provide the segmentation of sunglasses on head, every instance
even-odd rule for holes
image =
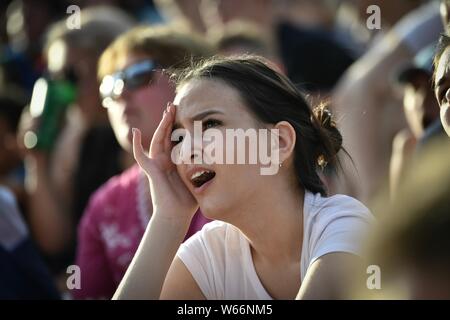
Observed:
[[[102,80],[100,87],[100,93],[103,100],[108,99],[117,99],[122,93],[124,89],[131,90],[150,84],[153,79],[157,64],[152,60],[145,60],[129,66],[123,70],[110,75],[106,75]]]

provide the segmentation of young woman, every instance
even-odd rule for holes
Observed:
[[[133,146],[135,159],[148,176],[150,183],[154,212],[137,252],[114,298],[185,299],[280,299],[305,298],[341,298],[351,282],[343,276],[349,268],[358,264],[359,242],[374,218],[366,207],[352,198],[341,195],[326,197],[325,188],[317,173],[319,167],[334,163],[342,140],[328,110],[322,108],[313,113],[302,95],[286,77],[267,66],[265,62],[255,57],[235,57],[209,60],[185,73],[178,82],[174,103],[168,106],[152,140],[148,155],[142,149],[140,130],[134,130]],[[195,140],[194,120],[202,120],[203,135],[213,128],[224,134],[229,129],[278,129],[279,171],[272,175],[262,175],[260,171],[261,164],[219,164],[206,161],[205,145],[195,143],[190,153],[183,152],[181,164],[175,165],[170,156],[175,145],[183,151],[190,138],[173,143],[170,134],[176,128],[181,128]],[[192,218],[199,205],[205,217],[215,220],[180,246]],[[194,161],[196,156],[203,156],[204,161],[198,164]]]

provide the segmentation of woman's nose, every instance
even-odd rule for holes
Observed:
[[[187,132],[182,142],[181,153],[181,159],[183,163],[188,164],[201,164],[202,160],[202,154],[203,150],[202,143],[202,137],[197,137],[188,133]]]

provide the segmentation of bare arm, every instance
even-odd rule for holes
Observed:
[[[26,182],[26,188],[28,196],[27,204],[31,231],[41,249],[48,254],[56,254],[60,253],[74,236],[73,231],[73,221],[68,209],[57,196],[52,186],[47,168],[47,155],[36,151],[35,155],[29,155],[26,164],[27,175]]]
[[[400,184],[412,159],[413,153],[417,143],[414,137],[411,132],[407,129],[406,129],[399,132],[395,137],[393,141],[391,158],[390,161],[389,175],[390,195],[391,199],[394,199],[399,189]]]
[[[345,166],[345,180],[336,182],[342,187],[336,192],[350,194],[365,202],[377,188],[382,178],[388,176],[389,161],[393,136],[406,125],[401,110],[401,101],[394,96],[390,81],[391,73],[397,67],[411,58],[411,54],[394,34],[389,34],[374,48],[351,67],[339,84],[333,96],[335,109],[339,127],[343,136],[344,146],[351,156],[356,166],[357,172],[348,160]]]
[[[185,224],[184,226],[177,221],[172,221],[158,218],[159,214],[157,212],[149,223],[138,249],[128,269],[113,298],[114,299],[159,299],[163,284],[170,266],[181,243],[188,229],[189,223]]]
[[[359,275],[361,275],[363,271],[361,259],[355,255],[347,253],[337,252],[324,255],[315,261],[309,268],[296,298],[297,299],[345,299],[350,297],[351,293],[355,286],[354,279],[360,279]]]
[[[148,156],[144,151],[141,144],[141,136],[139,130],[134,130],[133,147],[135,159],[147,175],[150,183],[151,195],[154,211],[143,238],[132,262],[112,299],[159,299],[164,281],[177,251],[188,230],[191,220],[199,206],[179,176],[170,155],[172,148],[170,137],[175,116],[175,108],[172,104],[166,111],[153,137]]]
[[[203,294],[197,283],[190,272],[181,260],[177,256],[173,262],[170,268],[165,281],[163,287],[160,299],[181,300],[205,300],[206,298]]]

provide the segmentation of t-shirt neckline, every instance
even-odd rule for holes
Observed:
[[[256,287],[256,291],[258,295],[260,300],[274,300],[274,298],[269,294],[264,286],[261,281],[257,273],[253,260],[249,241],[242,235],[245,241],[246,245],[244,246],[245,250],[246,264],[247,274],[249,275],[252,285]],[[306,212],[309,206],[309,202],[311,201],[310,192],[305,190],[304,196],[303,211],[303,226],[305,221]],[[303,233],[302,250],[301,257],[300,266],[302,266],[302,262],[304,259],[304,231]],[[301,277],[303,276],[301,269],[300,271]],[[260,293],[262,293],[262,298]]]

